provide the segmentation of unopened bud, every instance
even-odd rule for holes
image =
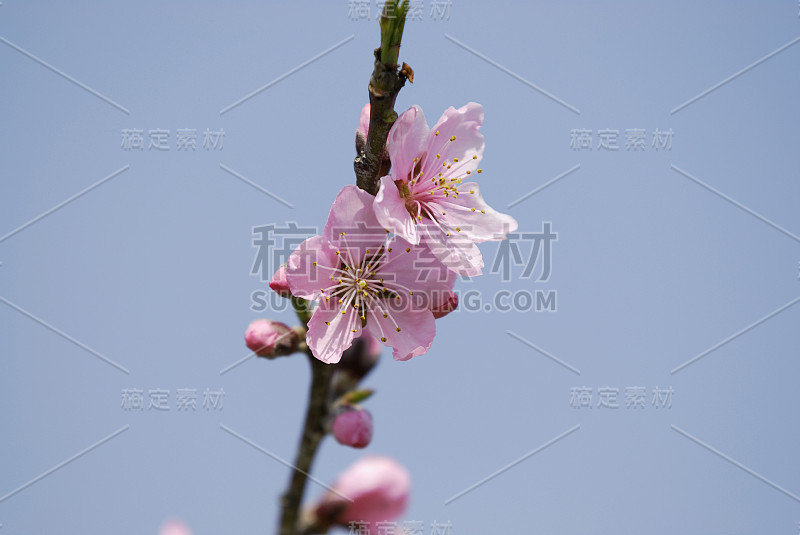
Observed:
[[[298,336],[296,332],[285,324],[265,319],[258,319],[250,323],[245,333],[245,341],[248,348],[258,356],[270,358],[280,356],[288,355],[296,351],[298,342]]]
[[[339,476],[338,480],[332,486],[333,491],[327,493],[313,509],[318,524],[326,526],[334,525],[347,526],[352,522],[370,523],[370,533],[378,533],[377,524],[393,520],[404,512],[408,504],[410,492],[410,476],[406,469],[391,458],[368,456],[359,460]]]
[[[441,303],[437,306],[432,308],[431,311],[436,319],[442,318],[451,312],[457,309],[459,303],[459,299],[457,294],[453,292],[450,292],[450,295]]]
[[[366,142],[369,129],[370,113],[370,105],[368,102],[362,109],[359,124],[356,133],[356,153],[360,154],[366,150]]]
[[[269,283],[269,287],[282,297],[291,298],[292,296],[286,276],[286,267],[284,263],[275,273]]]
[[[370,443],[373,431],[373,426],[371,414],[367,410],[355,405],[341,404],[335,410],[335,414],[331,429],[332,433],[338,442],[343,445],[355,448],[364,448]]]

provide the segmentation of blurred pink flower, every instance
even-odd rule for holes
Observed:
[[[171,519],[164,522],[159,529],[159,535],[192,535],[192,533],[188,526],[185,523],[178,519]]]
[[[361,458],[342,473],[332,487],[335,492],[330,492],[325,495],[315,509],[317,515],[329,524],[335,524],[345,526],[352,522],[362,522],[369,523],[373,529],[376,522],[392,521],[404,512],[408,504],[410,493],[410,475],[404,467],[391,458],[376,456],[367,456]],[[353,502],[349,502],[340,496],[345,496]]]

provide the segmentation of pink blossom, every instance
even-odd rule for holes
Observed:
[[[374,205],[377,218],[384,227],[413,244],[423,243],[449,268],[462,275],[473,276],[481,274],[483,265],[482,255],[475,244],[491,240],[501,240],[517,228],[517,222],[512,217],[495,211],[484,202],[477,184],[469,180],[483,171],[478,167],[483,154],[484,140],[479,130],[483,120],[483,107],[476,103],[469,103],[460,109],[448,108],[433,128],[429,129],[421,108],[415,105],[400,116],[390,131],[388,145],[392,167],[390,175],[382,177],[380,187]]]
[[[366,447],[371,441],[373,430],[373,421],[370,412],[360,407],[350,406],[345,408],[335,416],[331,430],[333,435],[340,444],[360,449]]]
[[[259,356],[266,357],[271,357],[289,354],[294,351],[297,341],[297,334],[289,327],[282,323],[264,319],[257,319],[250,323],[245,333],[245,341],[248,348]]]
[[[287,279],[294,296],[320,301],[308,325],[307,342],[315,357],[327,363],[337,363],[343,352],[366,330],[393,350],[395,360],[405,360],[425,353],[430,347],[435,334],[435,324],[431,309],[440,307],[451,295],[455,276],[424,247],[415,247],[399,237],[388,237],[388,232],[380,226],[374,214],[374,197],[353,185],[343,187],[334,202],[322,234],[308,239],[290,256],[287,268]]]
[[[410,491],[410,475],[404,467],[391,458],[376,456],[367,456],[360,459],[342,473],[332,487],[333,491],[326,494],[316,508],[317,516],[323,517],[328,523],[346,526],[351,522],[369,522],[373,528],[376,522],[392,521],[404,512],[408,503]],[[346,501],[342,496],[349,498],[352,502]],[[331,515],[334,518],[324,518]]]

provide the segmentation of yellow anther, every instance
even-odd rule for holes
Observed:
[[[361,288],[365,288],[367,285],[366,281],[362,280],[361,279],[358,283]]]
[[[482,169],[479,168],[475,171],[477,171],[477,173],[482,173]]]
[[[401,328],[397,327],[396,330],[396,332],[401,332]]]
[[[381,341],[384,342],[388,341],[387,340],[386,337],[381,337]]]
[[[452,141],[456,140],[456,136],[454,135],[450,137],[450,141]]]
[[[409,253],[411,249],[410,248],[406,248],[405,250],[408,254]]]
[[[459,232],[462,230],[458,227],[456,227],[456,231]]]
[[[474,156],[471,158],[476,159],[478,158],[477,155],[472,155]]]
[[[456,163],[460,160],[458,158],[454,158],[453,161],[455,163]]]
[[[439,131],[437,131],[439,130],[435,131],[435,136],[438,136],[439,135]]]
[[[383,316],[383,318],[388,318],[388,314],[386,313],[384,313]]]

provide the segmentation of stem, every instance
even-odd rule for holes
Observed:
[[[358,187],[373,195],[377,194],[379,178],[388,174],[390,163],[385,148],[389,132],[397,116],[394,106],[398,94],[407,79],[413,80],[413,72],[406,64],[398,71],[398,56],[408,5],[404,0],[399,6],[397,0],[386,2],[381,20],[381,46],[375,49],[374,69],[369,82],[370,120],[365,149],[354,159],[354,166]]]
[[[328,412],[328,390],[335,367],[324,363],[315,358],[309,350],[307,353],[311,367],[312,378],[305,421],[299,449],[295,458],[294,467],[288,488],[281,498],[281,506],[280,535],[296,535],[300,508],[306,484],[317,450],[326,433],[323,424]]]

